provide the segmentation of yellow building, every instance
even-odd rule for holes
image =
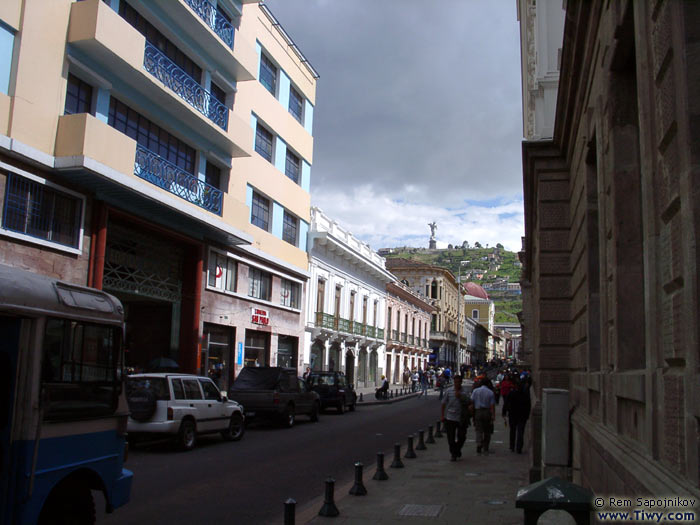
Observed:
[[[127,316],[127,365],[144,369],[154,358],[171,357],[186,371],[209,373],[225,387],[249,354],[254,362],[295,364],[299,338],[303,333],[301,297],[308,276],[304,241],[309,217],[309,182],[313,142],[311,135],[316,74],[265,8],[250,0],[99,0],[69,1],[3,0],[0,9],[0,263],[107,290],[123,300]],[[260,137],[268,138],[274,162],[266,160]],[[299,162],[296,183],[292,181],[294,158]],[[276,81],[274,97],[263,86]]]

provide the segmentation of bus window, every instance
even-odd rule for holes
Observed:
[[[42,372],[42,385],[47,403],[44,408],[44,418],[51,420],[90,416],[104,416],[115,412],[120,391],[120,347],[121,331],[116,327],[52,318],[47,320],[44,338]]]

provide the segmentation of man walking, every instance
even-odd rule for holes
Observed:
[[[489,450],[490,437],[493,430],[493,423],[495,419],[495,397],[493,391],[490,387],[488,379],[484,378],[474,384],[477,388],[472,391],[471,398],[474,404],[474,408],[475,414],[474,418],[476,434],[477,450],[477,455],[483,453],[488,456]]]
[[[508,415],[510,430],[510,438],[509,447],[511,451],[517,451],[518,454],[522,453],[523,446],[524,430],[531,408],[531,403],[529,393],[529,386],[527,381],[522,381],[516,380],[516,388],[509,393],[504,402],[504,415]]]
[[[456,461],[457,458],[461,457],[461,450],[466,438],[466,434],[469,423],[469,419],[473,411],[473,404],[468,394],[462,387],[462,377],[458,375],[454,377],[454,384],[453,388],[448,389],[441,404],[441,420],[444,424],[447,435],[447,440],[451,456],[451,461]]]

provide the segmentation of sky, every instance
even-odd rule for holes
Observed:
[[[311,176],[311,203],[374,249],[403,246],[428,247],[431,221],[437,222],[437,247],[477,242],[494,247],[499,242],[511,251],[519,251],[524,230],[521,155],[522,127],[519,32],[515,0],[264,0],[266,4],[307,59],[319,73],[313,122],[314,154]]]

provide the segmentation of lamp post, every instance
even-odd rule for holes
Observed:
[[[461,330],[461,320],[464,313],[463,308],[463,294],[461,284],[461,267],[466,264],[469,264],[470,261],[460,261],[458,269],[458,292],[459,296],[458,301],[458,329],[457,360],[459,361],[461,358],[461,341],[462,337]],[[461,362],[457,364],[461,367]]]

